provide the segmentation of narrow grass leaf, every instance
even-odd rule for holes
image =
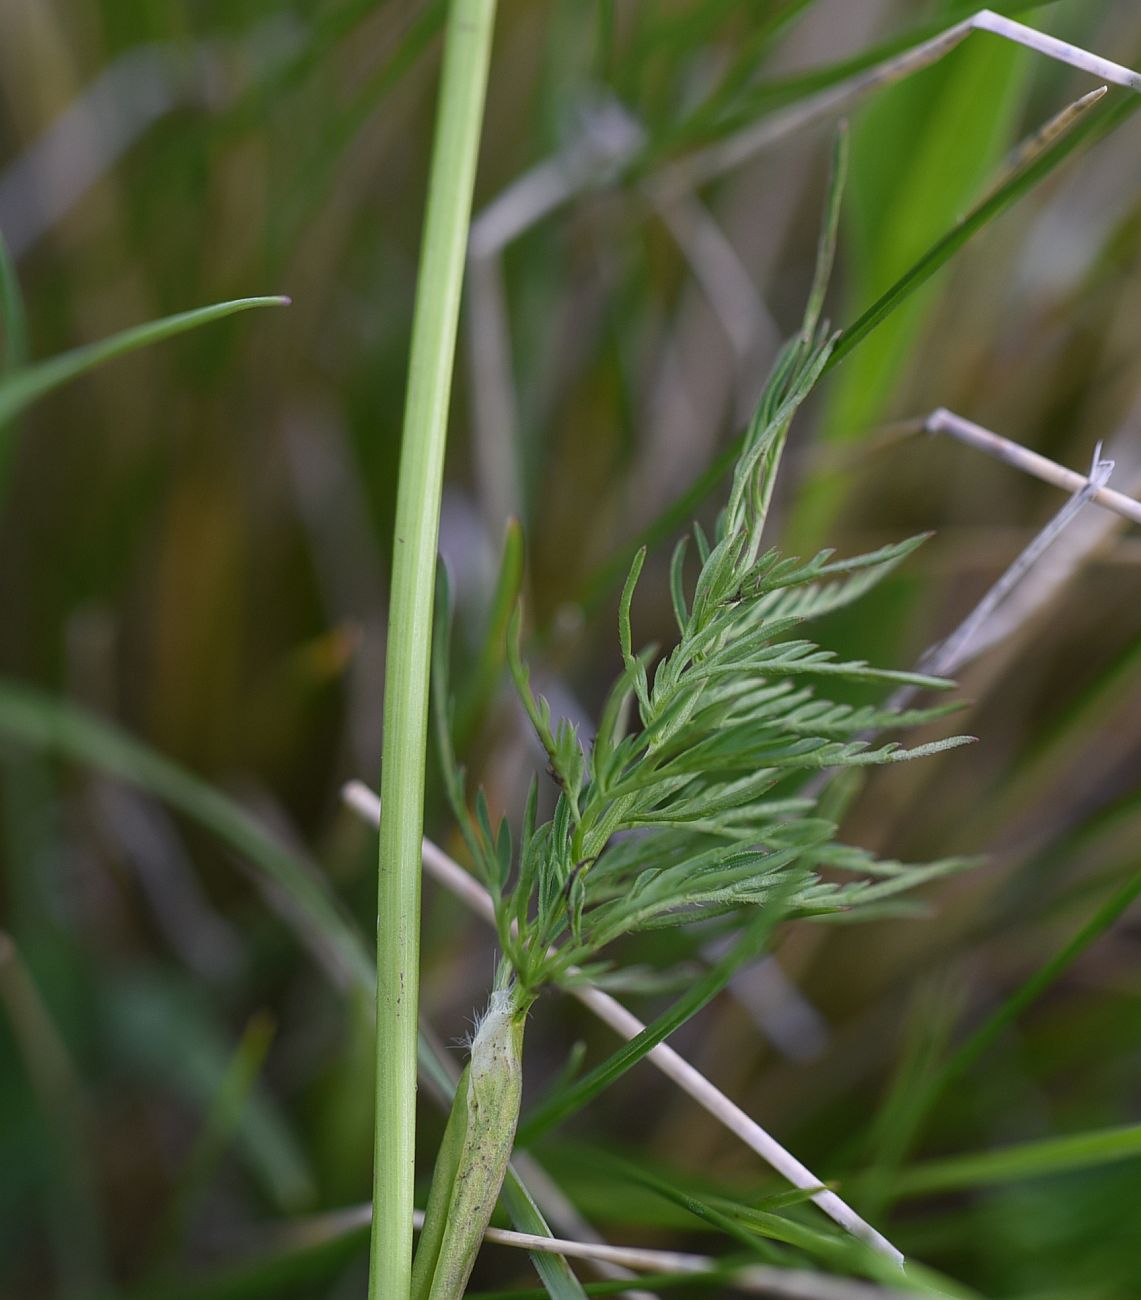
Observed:
[[[507,525],[498,575],[489,613],[487,628],[472,670],[461,690],[456,707],[455,731],[455,747],[458,753],[464,754],[486,712],[501,678],[505,664],[508,631],[512,615],[518,602],[523,582],[525,555],[523,528],[518,520],[511,519]]]
[[[13,417],[53,390],[107,362],[201,326],[253,308],[288,305],[291,300],[280,296],[264,296],[229,301],[177,314],[130,328],[99,341],[8,373],[0,381],[0,428],[9,423]]]
[[[129,782],[164,801],[211,832],[281,887],[303,918],[298,930],[326,956],[335,956],[345,977],[373,992],[373,970],[370,956],[333,896],[310,867],[288,851],[241,806],[185,769],[77,706],[22,684],[0,680],[0,736],[43,752],[76,761]]]
[[[760,955],[783,914],[782,897],[778,894],[772,905],[765,908],[744,931],[729,953],[669,1009],[592,1071],[549,1099],[520,1123],[517,1141],[520,1146],[530,1146],[545,1133],[587,1104],[635,1065],[654,1048],[709,1003],[725,986],[740,967]]]
[[[209,1188],[210,1181],[235,1134],[241,1115],[263,1066],[271,1044],[275,1027],[269,1015],[259,1013],[250,1020],[219,1086],[174,1190],[173,1196],[158,1235],[157,1260],[166,1261],[180,1245],[191,1222],[191,1217]]]
[[[1008,1183],[1097,1167],[1141,1156],[1141,1125],[1130,1125],[1026,1143],[985,1152],[917,1165],[900,1172],[897,1177],[897,1191],[905,1197]]]
[[[27,355],[26,317],[23,298],[17,274],[6,243],[0,231],[0,330],[3,342],[0,351],[0,374],[7,374],[19,370],[25,363]]]
[[[977,1060],[1008,1025],[1012,1023],[1048,989],[1099,938],[1117,921],[1141,894],[1141,870],[1132,876],[1099,907],[1094,914],[1060,950],[1000,1005],[957,1051],[938,1075],[932,1086],[933,1097],[938,1095]]]
[[[826,372],[835,367],[949,261],[962,246],[1027,192],[1047,177],[1083,143],[1095,141],[1118,127],[1141,107],[1141,97],[1127,94],[1104,107],[1098,106],[1070,122],[1068,131],[1050,138],[1039,153],[1023,156],[1020,164],[999,187],[993,190],[919,259],[849,327],[842,332],[826,366]]]
[[[510,1166],[500,1195],[516,1229],[521,1232],[550,1237],[554,1236],[541,1211],[514,1168]],[[528,1255],[539,1276],[547,1295],[553,1300],[580,1300],[587,1294],[564,1256],[547,1252],[533,1251]]]

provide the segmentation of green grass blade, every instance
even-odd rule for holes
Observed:
[[[378,876],[377,1015],[373,1221],[368,1292],[372,1300],[404,1300],[408,1295],[412,1244],[420,894],[429,681],[437,543],[448,410],[474,182],[490,56],[495,0],[454,0],[449,11],[414,320],[397,499],[385,685]]]
[[[509,1166],[500,1196],[517,1231],[550,1237],[553,1235],[537,1204],[513,1167]],[[582,1300],[586,1293],[564,1256],[536,1251],[530,1253],[530,1258],[548,1296],[553,1300]]]
[[[907,1107],[906,1131],[901,1133],[891,1153],[891,1164],[901,1161],[909,1148],[915,1145],[931,1112],[948,1087],[975,1063],[1009,1025],[1016,1021],[1092,944],[1110,928],[1141,895],[1141,872],[1136,872],[1118,889],[1059,951],[1004,1001],[960,1047],[946,1063],[917,1085]],[[879,1176],[873,1190],[879,1191],[885,1204],[899,1192],[902,1185],[893,1172],[890,1177]],[[911,1176],[905,1172],[901,1177],[905,1180]]]
[[[1022,50],[1006,41],[970,40],[926,78],[911,78],[885,91],[859,113],[853,129],[853,165],[847,210],[852,284],[847,303],[863,305],[894,281],[965,211],[975,204],[1010,140],[1031,64]],[[854,358],[830,393],[822,437],[835,438],[861,433],[879,419],[924,338],[924,326],[933,303],[930,294],[916,293]]]
[[[19,1058],[33,1090],[50,1141],[49,1172],[50,1237],[62,1295],[78,1297],[89,1294],[104,1285],[108,1269],[105,1225],[94,1155],[96,1136],[84,1083],[58,1024],[21,952],[7,933],[0,929],[0,1027],[12,1029],[12,1054],[4,1053],[4,1074],[13,1075]]]
[[[346,153],[373,120],[378,107],[413,69],[442,27],[446,10],[445,0],[431,0],[410,17],[395,47],[388,52],[347,105],[333,109],[334,115],[324,124],[316,145],[297,167],[290,188],[271,215],[270,243],[273,266],[287,263],[301,237],[329,199],[343,168]],[[375,0],[369,0],[361,7],[365,16],[373,11]],[[361,17],[355,14],[343,35],[351,35],[351,28]]]
[[[508,628],[522,588],[525,558],[523,528],[517,520],[511,519],[507,525],[498,578],[492,600],[487,629],[474,666],[465,683],[456,706],[455,749],[462,755],[474,736],[501,679],[505,664]]]
[[[1041,151],[1023,159],[1002,184],[992,191],[918,260],[850,326],[842,332],[825,368],[825,373],[835,367],[939,270],[976,234],[1051,173],[1082,144],[1097,140],[1119,126],[1141,106],[1141,98],[1133,94],[1121,96],[1107,106],[1094,109],[1076,120],[1068,131],[1050,140]]]
[[[980,7],[975,0],[956,0],[941,7],[938,17],[912,27],[843,59],[782,78],[763,81],[742,88],[734,105],[715,93],[700,105],[656,147],[674,146],[679,139],[687,143],[694,138],[709,142],[748,126],[767,114],[837,85],[937,36],[956,23],[977,13]],[[1010,17],[1058,4],[1058,0],[1009,0],[989,5],[991,11]]]
[[[109,337],[9,373],[0,380],[0,429],[18,414],[48,393],[107,362],[198,327],[253,308],[288,305],[291,299],[279,296],[262,296],[230,301],[184,312],[123,330]]]
[[[142,1281],[125,1292],[132,1300],[283,1300],[284,1296],[294,1300],[322,1294],[364,1246],[369,1226],[357,1216],[348,1219],[336,1213],[317,1220],[306,1218],[281,1230],[279,1245],[245,1261],[196,1276],[190,1274]]]
[[[26,317],[23,299],[17,274],[4,238],[0,231],[0,329],[3,339],[3,346],[0,352],[0,374],[8,374],[21,368],[25,363],[27,355]]]
[[[1064,946],[994,1012],[955,1053],[933,1082],[932,1093],[937,1096],[980,1057],[1008,1025],[1012,1023],[1031,1005],[1100,937],[1117,921],[1141,894],[1141,870],[1130,878],[1109,898]]]
[[[1141,1156],[1141,1125],[1129,1125],[1021,1144],[990,1151],[916,1165],[898,1174],[897,1189],[901,1195],[911,1196],[996,1185],[1097,1167]]]
[[[158,1233],[156,1256],[160,1271],[183,1241],[192,1216],[208,1189],[211,1178],[235,1134],[239,1120],[264,1064],[272,1039],[275,1027],[270,1017],[263,1012],[250,1020],[224,1075],[175,1188],[173,1197]]]
[[[43,752],[84,764],[127,781],[160,799],[217,836],[284,889],[305,920],[298,928],[326,954],[334,954],[346,977],[372,992],[374,978],[371,958],[335,900],[310,867],[291,854],[242,807],[185,769],[77,706],[21,684],[0,680],[0,736]]]
[[[635,1065],[656,1046],[703,1008],[721,991],[740,967],[761,953],[784,912],[778,897],[745,930],[729,953],[665,1012],[593,1070],[547,1100],[520,1123],[517,1139],[519,1146],[531,1145],[553,1127],[587,1104]]]

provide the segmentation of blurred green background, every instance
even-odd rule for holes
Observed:
[[[365,937],[374,929],[375,840],[341,805],[343,782],[377,777],[391,509],[444,6],[391,0],[0,0],[0,222],[26,301],[31,355],[43,358],[142,321],[225,298],[285,292],[291,308],[241,315],[118,361],[48,398],[0,433],[0,1042],[0,1293],[6,1296],[362,1294],[364,1250],[359,1232],[296,1262],[314,1215],[368,1198],[371,1150],[370,1005],[281,896],[163,785],[153,750],[235,801],[275,844],[330,883]],[[473,697],[465,758],[496,809],[517,809],[539,757],[510,693],[473,686],[508,516],[524,524],[534,675],[557,711],[589,724],[617,667],[615,555],[686,490],[739,430],[807,293],[835,117],[783,137],[670,199],[678,163],[803,101],[827,71],[873,62],[971,11],[961,2],[503,0],[497,29],[451,431],[441,544],[458,596],[456,679]],[[965,1037],[1068,942],[1141,868],[1141,540],[1118,519],[1089,506],[1026,584],[1005,636],[963,679],[975,747],[879,774],[859,794],[845,828],[852,841],[895,857],[986,854],[986,865],[930,893],[926,919],[791,930],[776,955],[680,1033],[677,1045],[817,1172],[845,1178],[847,1194],[905,1249],[987,1296],[1141,1295],[1141,1163],[1111,1158],[1073,1170],[907,1193],[909,1164],[1141,1121],[1141,934],[1136,910],[1117,919],[961,1073],[912,1132],[907,1105]],[[903,667],[955,623],[1063,500],[1056,491],[944,438],[892,436],[893,422],[945,406],[1081,471],[1103,438],[1121,491],[1141,488],[1141,117],[1076,152],[992,224],[828,379],[794,429],[778,495],[776,528],[786,548],[859,550],[932,528],[938,535],[871,598],[818,633],[838,650]],[[852,165],[831,318],[847,325],[988,190],[1013,144],[1096,83],[1079,73],[979,33],[941,62],[852,110]],[[717,1236],[669,1204],[598,1173],[596,1145],[742,1197],[777,1188],[755,1159],[643,1064],[538,1152],[567,1193],[611,1240],[715,1251]],[[491,981],[492,947],[476,922],[426,887],[423,1014],[443,1040],[459,1038]],[[1063,0],[1005,9],[1117,61],[1141,67],[1141,10],[1129,3]],[[547,1089],[581,1039],[591,1060],[614,1045],[572,1002],[549,996],[532,1015],[527,1096]],[[43,722],[43,698],[67,701],[144,744],[131,781],[102,733],[76,763],[64,722]],[[642,642],[669,636],[668,543],[654,548],[634,614]],[[534,1286],[525,1257],[487,1250],[472,1287]],[[674,936],[633,950],[650,965],[695,955]],[[429,834],[456,850],[438,791],[429,793]],[[441,1122],[426,1102],[421,1139],[426,1172]],[[693,508],[711,519],[717,490]]]

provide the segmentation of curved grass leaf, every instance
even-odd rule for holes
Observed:
[[[184,312],[129,328],[104,339],[10,372],[0,379],[0,428],[46,394],[105,363],[139,349],[231,315],[258,307],[289,305],[290,299],[280,296],[264,296],[234,300]]]
[[[310,866],[289,852],[241,806],[187,770],[77,706],[22,684],[0,680],[0,737],[55,756],[82,763],[126,781],[158,797],[217,836],[281,887],[292,905],[303,912],[298,930],[321,949],[323,957],[334,956],[344,975],[372,994],[375,976],[370,956],[336,901]]]
[[[510,1165],[500,1196],[517,1231],[550,1237],[554,1236],[541,1211],[516,1171]],[[553,1300],[580,1300],[587,1294],[564,1257],[553,1253],[535,1251],[528,1254],[543,1284],[545,1292]]]
[[[741,966],[759,956],[784,913],[780,894],[744,931],[729,953],[669,1009],[592,1071],[549,1099],[520,1123],[517,1140],[520,1147],[532,1144],[545,1133],[587,1104],[635,1065],[655,1047],[707,1005],[726,985]]]

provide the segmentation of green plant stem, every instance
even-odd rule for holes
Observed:
[[[421,859],[429,669],[436,553],[446,429],[465,256],[495,8],[494,0],[452,0],[446,31],[440,96],[414,319],[397,501],[385,689],[378,886],[376,1075],[373,1226],[370,1255],[369,1294],[372,1300],[403,1300],[409,1293],[412,1240]]]

